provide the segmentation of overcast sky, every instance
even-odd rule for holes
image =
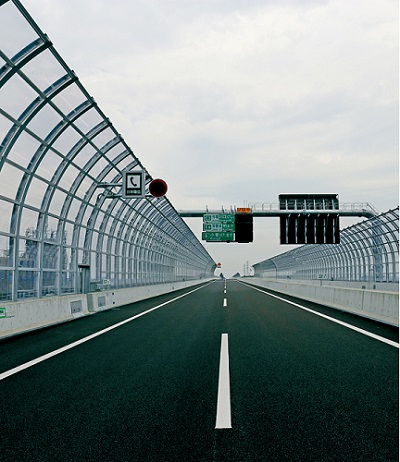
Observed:
[[[168,197],[177,210],[242,206],[250,202],[264,203],[277,202],[279,193],[339,193],[340,202],[369,202],[382,212],[398,206],[398,0],[263,0],[98,0],[23,0],[24,5],[90,93],[152,175],[166,180],[169,186]],[[288,246],[279,246],[279,224],[277,219],[260,218],[255,220],[254,244],[206,244],[207,249],[228,276],[242,270],[247,261],[252,264],[288,250]],[[202,223],[200,219],[189,219],[188,223],[200,239]],[[341,227],[352,224],[342,218]]]

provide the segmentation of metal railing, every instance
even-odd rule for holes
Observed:
[[[279,203],[261,203],[249,203],[248,205],[252,210],[255,216],[280,216],[284,214],[293,213],[294,211],[311,213],[309,212],[315,212],[327,210],[322,207],[320,209],[317,205],[315,208],[304,209],[304,207],[294,207],[289,210],[281,210]],[[369,218],[379,214],[379,212],[369,203],[340,203],[337,212],[340,216],[364,216]]]

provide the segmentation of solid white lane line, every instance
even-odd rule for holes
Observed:
[[[367,336],[368,336],[382,342],[394,347],[399,348],[399,344],[393,341],[381,336],[372,333],[363,329],[357,327],[345,322],[338,320],[327,315],[323,314],[301,305],[270,293],[250,285],[248,286],[252,288],[268,295],[272,297],[283,301],[287,303],[302,309],[306,311],[338,324]]]
[[[28,368],[53,357],[88,341],[104,334],[136,319],[158,309],[179,299],[191,294],[200,289],[206,287],[206,285],[197,288],[189,292],[174,298],[143,312],[118,323],[108,327],[74,342],[44,355],[34,359],[0,374],[0,381],[4,379]],[[208,285],[213,283],[211,281]]]
[[[218,392],[217,409],[216,424],[215,429],[223,429],[232,428],[231,421],[231,410],[230,387],[229,357],[228,338],[228,334],[221,334],[221,347],[220,356],[219,375]]]
[[[224,298],[223,307],[227,307],[227,298]]]

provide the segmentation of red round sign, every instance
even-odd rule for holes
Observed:
[[[165,181],[161,179],[153,179],[149,185],[149,193],[155,197],[161,197],[165,195],[168,189],[168,187]]]

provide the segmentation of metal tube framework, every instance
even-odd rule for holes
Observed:
[[[255,275],[260,277],[304,279],[323,279],[356,282],[399,282],[399,207],[354,225],[341,231],[341,243],[334,245],[304,245],[269,259],[253,265]]]
[[[83,268],[89,268],[92,288],[118,288],[212,277],[216,264],[174,208],[167,198],[124,199],[120,197],[110,198],[102,184],[122,184],[123,170],[145,169],[147,187],[152,178],[115,128],[55,49],[50,41],[18,0],[0,0],[0,300],[17,300],[23,298],[75,293],[82,290],[80,276]]]

